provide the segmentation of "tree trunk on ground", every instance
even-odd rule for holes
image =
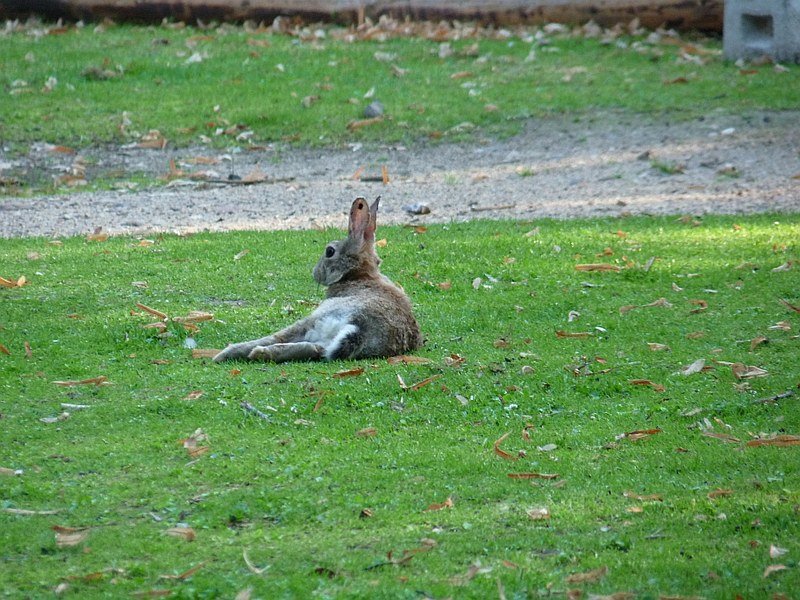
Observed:
[[[165,18],[181,21],[237,21],[250,20],[270,22],[277,16],[299,17],[306,22],[331,21],[346,24],[358,24],[366,17],[376,21],[382,15],[419,20],[466,20],[505,26],[554,22],[580,24],[593,20],[602,26],[611,26],[638,18],[643,26],[653,29],[663,25],[682,30],[722,31],[723,0],[407,0],[133,0],[0,0],[0,19],[36,14],[49,18],[100,20],[107,18],[118,21],[158,22]]]

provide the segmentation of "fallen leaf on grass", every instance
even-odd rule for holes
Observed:
[[[658,343],[647,343],[649,350],[654,351],[669,351],[670,349],[669,345]]]
[[[174,527],[167,529],[164,533],[169,536],[179,538],[184,540],[188,542],[193,542],[196,538],[196,533],[194,529],[190,527]]]
[[[768,565],[764,571],[763,578],[767,578],[774,573],[785,570],[788,568],[786,565],[780,564],[776,564],[772,565]]]
[[[191,400],[196,400],[200,398],[204,395],[205,392],[201,390],[195,390],[186,395],[183,399],[193,401]]]
[[[509,460],[517,460],[519,457],[514,456],[503,450],[499,447],[505,439],[509,436],[511,432],[507,432],[495,441],[493,445],[493,450],[496,455],[504,459]]]
[[[451,367],[459,367],[465,363],[466,359],[457,354],[452,354],[444,359],[444,365]]]
[[[556,337],[560,339],[569,338],[587,338],[593,336],[593,332],[576,332],[574,333],[561,330],[556,330]]]
[[[210,442],[209,438],[201,428],[197,428],[191,436],[180,441],[182,445],[187,451],[191,458],[197,458],[210,450],[210,446],[202,445],[205,442]]]
[[[182,324],[194,324],[207,321],[213,320],[214,316],[212,313],[208,313],[203,311],[193,311],[195,310],[189,312],[187,316],[183,317],[173,317],[172,321]]]
[[[363,367],[358,367],[352,369],[339,371],[333,374],[332,377],[337,378],[343,378],[350,377],[359,376],[363,374],[365,370]]]
[[[425,510],[426,512],[442,510],[446,508],[450,508],[454,507],[454,503],[451,497],[448,497],[444,502],[440,503],[433,503],[428,506]]]
[[[628,382],[633,385],[644,386],[648,386],[658,392],[665,392],[665,386],[661,384],[657,384],[649,380],[645,379],[633,379]]]
[[[357,431],[355,435],[359,437],[373,437],[377,435],[377,429],[374,427],[368,427]]]
[[[757,336],[750,341],[750,352],[752,352],[760,345],[768,342],[768,338],[764,336]]]
[[[159,576],[159,579],[173,580],[177,580],[182,581],[187,579],[206,565],[208,561],[204,561],[178,575],[172,575],[168,574]]]
[[[608,567],[603,566],[587,572],[572,574],[565,579],[565,582],[570,584],[581,583],[594,583],[602,579],[608,573]]]
[[[355,131],[364,127],[370,126],[384,121],[382,116],[375,117],[366,119],[350,121],[347,125],[347,129],[351,131]]]
[[[619,435],[614,439],[627,439],[631,441],[637,441],[651,436],[662,432],[661,428],[652,428],[654,429],[639,430],[628,432]]]
[[[795,446],[800,445],[800,436],[795,435],[781,434],[783,435],[778,435],[768,438],[759,438],[751,440],[746,443],[747,446],[752,447],[770,446],[783,447]]]
[[[0,345],[0,353],[8,355],[11,355],[11,353],[5,345],[1,344]]]
[[[605,263],[590,263],[586,264],[575,264],[575,270],[585,272],[618,272],[622,270],[622,268],[616,265]]]
[[[697,314],[702,312],[708,309],[708,303],[704,300],[694,299],[689,301],[692,305],[698,306],[697,308],[690,310],[690,314]]]
[[[251,561],[247,553],[246,548],[243,552],[243,558],[249,570],[253,573],[257,575],[261,575],[262,574],[269,569],[269,565],[261,568],[255,566]]]
[[[25,285],[27,281],[25,276],[21,276],[15,280],[2,277],[0,277],[0,287],[12,288],[21,287]]]
[[[53,384],[64,387],[72,387],[82,385],[93,385],[97,386],[106,385],[111,385],[106,376],[99,376],[97,377],[81,380],[74,380],[52,381]]]
[[[249,254],[250,250],[249,249],[245,249],[234,255],[233,260],[236,261],[240,260],[242,258],[248,254]]]
[[[402,377],[398,373],[397,377],[399,382],[402,389],[411,391],[415,391],[425,386],[442,377],[442,374],[437,374],[411,385],[406,385]]]
[[[769,554],[770,558],[774,559],[784,555],[788,553],[788,549],[782,548],[771,544],[769,550]]]
[[[137,302],[135,305],[142,310],[162,320],[168,319],[168,315],[162,312]]]
[[[708,437],[721,440],[721,441],[731,443],[741,443],[741,440],[729,434],[723,433],[718,433],[710,431],[703,431],[701,435]]]
[[[408,365],[410,364],[417,365],[421,365],[428,364],[432,361],[427,358],[415,356],[407,355],[396,355],[398,356],[388,357],[387,362],[391,365],[404,364]]]
[[[699,359],[688,365],[681,368],[680,373],[685,376],[691,375],[700,372],[704,369],[705,365],[705,359]]]
[[[533,472],[521,472],[519,473],[508,473],[507,476],[512,479],[529,480],[534,479],[538,479],[551,480],[556,479],[560,476],[557,474],[552,474]]]
[[[717,489],[712,491],[707,494],[708,499],[713,500],[717,498],[726,497],[733,495],[733,490],[729,489]]]
[[[659,494],[651,494],[647,495],[637,494],[631,491],[623,491],[623,496],[627,498],[642,501],[656,501],[660,502],[663,501],[663,497]]]
[[[544,507],[535,507],[537,508],[532,508],[526,511],[526,513],[531,520],[549,520],[551,516],[548,508]]]
[[[85,239],[89,242],[106,242],[109,238],[109,234],[102,232],[102,227],[97,227],[93,233],[87,235]]]
[[[780,302],[792,311],[798,313],[800,313],[800,306],[797,306],[790,303],[787,300],[783,299],[779,299]]]
[[[53,417],[43,417],[38,420],[43,423],[50,424],[58,422],[62,422],[68,420],[71,416],[69,412],[63,412],[57,416]]]
[[[193,359],[214,358],[221,351],[218,349],[193,349],[191,354]]]
[[[749,366],[742,363],[733,363],[731,367],[734,377],[738,380],[768,376],[769,373],[765,370],[756,366]]]
[[[28,516],[51,515],[59,514],[59,510],[32,510],[26,509],[8,508],[4,508],[3,512],[19,516]]]
[[[89,537],[90,529],[86,527],[75,528],[56,525],[51,528],[55,533],[55,539],[57,547],[62,548],[75,546],[83,542]]]

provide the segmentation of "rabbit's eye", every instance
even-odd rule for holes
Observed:
[[[325,251],[325,255],[327,258],[331,258],[335,253],[335,248],[332,246],[328,246]]]

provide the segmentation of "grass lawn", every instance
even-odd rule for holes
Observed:
[[[308,273],[325,242],[339,232],[278,232],[83,240],[16,239],[0,242],[0,275],[25,285],[0,288],[0,583],[6,597],[47,597],[56,589],[69,597],[288,598],[292,597],[463,598],[605,595],[785,598],[800,590],[798,437],[800,433],[798,346],[800,291],[800,216],[775,215],[694,220],[648,218],[537,223],[483,222],[417,229],[382,228],[384,271],[408,291],[427,339],[420,363],[215,364],[192,356],[192,343],[205,350],[273,331],[308,311],[322,295]],[[189,333],[176,319],[192,311],[214,314]],[[159,320],[136,303],[170,315],[162,330],[142,327]],[[585,271],[575,267],[596,262],[621,270]],[[58,385],[101,377],[100,384]],[[266,415],[266,420],[241,406],[243,400]]]
[[[526,119],[556,112],[589,112],[599,109],[621,109],[645,114],[668,113],[677,118],[695,118],[716,110],[796,109],[800,104],[800,86],[791,85],[800,72],[798,65],[736,65],[722,60],[720,40],[620,35],[605,43],[598,38],[559,33],[466,38],[445,43],[417,38],[348,42],[343,31],[329,30],[324,37],[307,39],[225,26],[211,29],[88,25],[81,28],[29,28],[0,35],[0,140],[21,152],[35,141],[80,148],[94,144],[139,142],[154,129],[171,145],[206,143],[244,147],[285,140],[307,144],[338,144],[349,141],[411,142],[426,136],[460,138],[478,131],[513,135]],[[347,124],[364,118],[364,108],[376,99],[386,107],[384,120],[352,130]]]

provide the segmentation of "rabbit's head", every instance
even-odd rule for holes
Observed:
[[[363,197],[356,198],[350,209],[348,238],[342,240],[330,242],[313,270],[313,278],[319,283],[326,286],[342,281],[379,276],[378,269],[380,261],[374,249],[376,222],[380,197],[379,195],[370,207]]]

